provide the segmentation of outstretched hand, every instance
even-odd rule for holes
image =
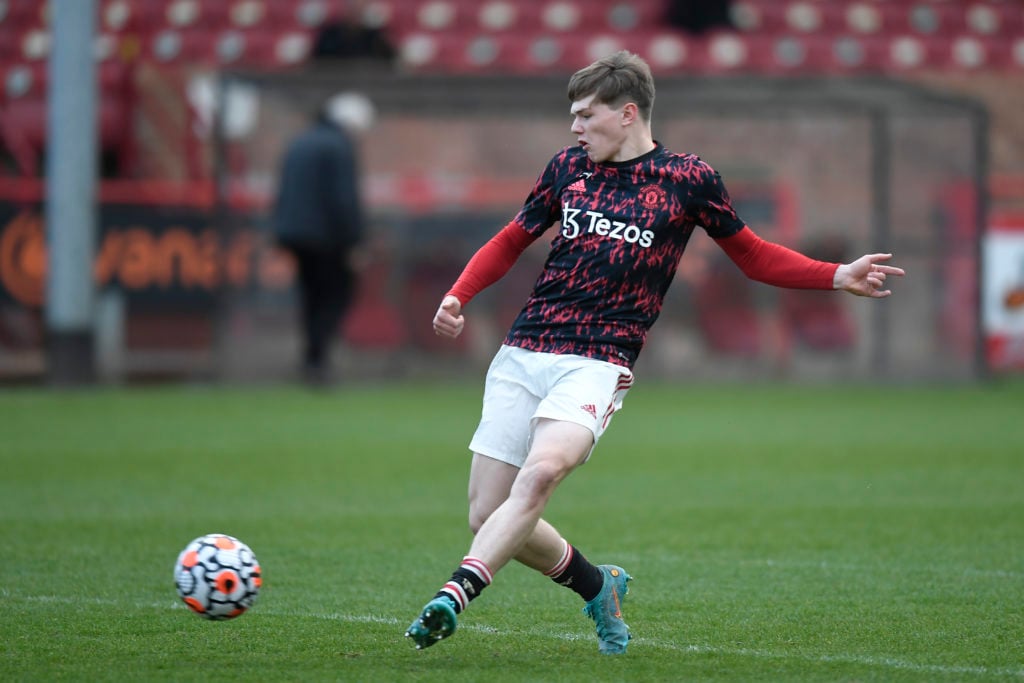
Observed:
[[[906,273],[899,267],[879,264],[880,262],[889,260],[893,254],[867,254],[848,264],[841,264],[836,271],[834,278],[834,289],[841,289],[856,295],[877,298],[887,297],[891,295],[891,290],[883,289],[888,275],[902,276]]]
[[[436,335],[452,338],[456,338],[461,334],[464,324],[464,316],[461,315],[461,302],[454,296],[449,295],[443,299],[433,319],[433,327]]]

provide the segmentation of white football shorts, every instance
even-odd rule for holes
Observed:
[[[471,451],[520,467],[526,460],[537,419],[550,419],[571,422],[585,427],[593,433],[595,446],[610,422],[614,413],[621,408],[625,396],[633,382],[633,374],[628,368],[604,361],[573,355],[543,353],[502,345],[492,361],[486,376],[481,420],[469,446]]]

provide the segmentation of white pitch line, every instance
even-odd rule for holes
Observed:
[[[828,561],[807,561],[779,560],[766,558],[742,560],[737,564],[751,566],[762,566],[774,568],[798,568],[802,569],[817,568],[824,570],[859,572],[878,572],[885,569],[885,565],[880,565],[845,563],[836,563]],[[970,567],[956,568],[927,566],[912,566],[901,569],[904,574],[923,573],[936,574],[955,577],[960,576],[974,576],[979,577],[1017,580],[1024,579],[1024,572],[998,569],[983,569]]]
[[[657,639],[634,637],[630,643],[646,647],[684,653],[734,656],[778,660],[798,660],[813,663],[836,663],[906,671],[925,674],[964,675],[1017,678],[1024,679],[1024,668],[972,666],[955,666],[912,662],[894,658],[839,654],[835,655],[820,655],[778,652],[746,648],[728,648],[706,645],[679,643]],[[137,608],[186,609],[182,603],[172,600],[161,602],[135,602],[95,597],[41,595],[29,596],[12,595],[7,589],[0,589],[0,597],[7,599],[59,604],[130,605]],[[294,610],[261,609],[260,613],[271,615],[322,619],[351,623],[370,623],[399,626],[405,623],[397,618],[370,614],[313,613]],[[593,638],[591,633],[562,633],[533,629],[515,631],[516,633],[574,642]],[[464,624],[459,629],[491,635],[506,636],[511,634],[487,625]]]
[[[750,567],[766,567],[776,569],[817,569],[833,571],[864,573],[898,573],[903,575],[930,574],[951,577],[974,577],[1015,580],[1024,580],[1024,571],[1004,569],[926,565],[914,565],[898,568],[882,563],[874,564],[864,563],[835,562],[827,560],[800,560],[765,558],[718,559],[714,558],[702,558],[698,564]],[[656,554],[649,553],[643,556],[631,553],[617,554],[617,560],[622,564],[639,564],[651,562],[652,558],[664,563],[678,563],[680,559],[679,555]]]

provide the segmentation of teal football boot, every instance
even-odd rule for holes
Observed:
[[[612,565],[600,565],[599,568],[604,578],[602,589],[594,599],[586,603],[583,612],[595,622],[599,641],[599,651],[604,654],[624,654],[630,637],[629,629],[622,618],[621,606],[628,589],[627,582],[633,579],[622,568]]]
[[[404,635],[414,640],[417,650],[429,647],[439,641],[452,635],[456,629],[457,619],[454,602],[451,598],[439,596],[427,603],[423,609],[420,616],[412,623]]]

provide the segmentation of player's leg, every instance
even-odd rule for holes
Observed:
[[[559,381],[537,408],[535,416],[576,422],[591,429],[595,446],[610,423],[612,417],[620,408],[633,380],[632,373],[628,369],[609,363],[566,357],[559,362],[565,371]],[[627,592],[627,582],[631,577],[620,567],[613,565],[594,566],[571,545],[563,540],[564,550],[559,563],[544,572],[554,580],[577,592],[585,602],[584,612],[595,621],[600,651],[606,654],[624,654],[630,636],[628,627],[622,619],[621,603]]]
[[[576,592],[586,601],[594,599],[602,588],[604,577],[600,569],[589,562],[579,550],[565,540],[553,526],[542,518],[538,522],[526,543],[516,555],[514,559],[524,565],[540,572],[555,582]],[[469,491],[471,531],[475,534],[496,509],[507,499],[519,468],[480,454],[475,454],[471,471]]]
[[[480,454],[474,454],[471,469],[469,484],[469,523],[471,532],[476,535],[485,522],[491,515],[508,497],[520,468],[505,462]],[[537,524],[532,534],[515,558],[519,562],[538,571],[545,572],[555,566],[561,558],[564,551],[564,544],[558,532],[541,518]]]
[[[539,516],[555,487],[569,472],[585,460],[633,381],[627,369],[605,363],[584,362],[585,373],[572,372],[580,359],[557,360],[552,368],[527,367],[525,373],[514,373],[516,363],[530,363],[514,350],[502,349],[489,370],[483,418],[470,447],[476,452],[470,479],[470,526],[477,535],[469,555],[406,633],[424,648],[453,633],[457,614],[491,582],[494,572],[513,558],[579,593],[587,603],[585,610],[597,623],[602,652],[623,652],[629,635],[619,609],[629,576],[617,566],[596,567]],[[547,396],[533,414],[535,427],[527,460],[517,455],[529,442],[521,425],[524,405],[535,406],[538,393]],[[532,378],[544,376],[550,369],[557,378],[553,391],[527,386]],[[478,454],[482,451],[494,454],[492,458]]]
[[[529,550],[523,559],[527,563],[537,564],[537,568],[550,568],[562,553],[561,543],[553,542],[557,532],[546,523],[541,528],[536,547],[527,548],[536,531],[543,511],[559,483],[588,456],[593,445],[592,431],[575,423],[543,419],[537,422],[529,454],[523,466],[514,479],[507,498],[488,516],[474,536],[469,555],[482,561],[495,573],[523,550]]]
[[[468,554],[449,580],[423,609],[419,618],[412,623],[406,633],[421,650],[451,635],[455,630],[458,614],[492,582],[494,574],[521,552],[535,532],[542,513],[555,488],[575,467],[586,459],[593,444],[593,435],[589,430],[576,424],[543,419],[537,424],[529,453],[523,466],[512,480],[508,495],[487,518],[476,533]],[[495,468],[505,482],[511,473],[504,468]],[[488,469],[487,463],[478,463],[477,476],[481,476],[481,468]],[[558,545],[550,544],[560,553],[560,541]]]
[[[474,453],[488,453],[489,459],[475,454],[470,477],[471,525],[475,534],[488,514],[507,498],[520,467],[525,460],[529,444],[532,414],[539,401],[537,387],[530,386],[531,373],[516,356],[512,347],[503,346],[496,354],[487,372],[481,420],[469,446]],[[452,634],[456,626],[458,612],[493,580],[490,569],[480,560],[467,555],[462,561],[449,580],[424,608],[406,632],[420,650]],[[475,510],[487,509],[486,514],[477,523]]]
[[[621,604],[628,590],[627,583],[631,577],[620,567],[613,565],[595,566],[540,517],[557,485],[590,454],[594,436],[590,430],[573,423],[543,419],[538,421],[531,450],[523,469],[514,479],[507,498],[488,515],[476,534],[466,561],[484,563],[491,572],[497,572],[512,558],[541,572],[578,593],[585,601],[584,611],[596,624],[600,653],[620,654],[625,652],[630,637],[629,630],[622,617]],[[475,586],[472,592],[456,596],[461,611],[486,585]],[[493,469],[482,457],[473,463],[479,467],[477,474]],[[474,497],[478,505],[483,502],[479,493]],[[493,468],[507,476],[502,468]],[[486,508],[477,508],[479,514]]]

